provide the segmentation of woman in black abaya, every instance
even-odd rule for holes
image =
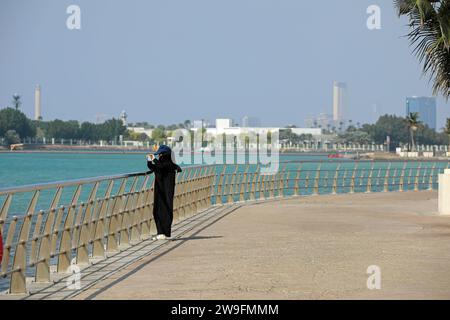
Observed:
[[[154,195],[153,214],[157,230],[157,235],[152,239],[162,240],[171,237],[171,227],[173,220],[173,202],[175,187],[175,183],[176,173],[182,172],[181,168],[172,161],[172,150],[167,146],[161,145],[156,153],[149,155],[147,165],[151,172],[155,174]]]

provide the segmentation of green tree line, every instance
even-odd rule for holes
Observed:
[[[27,118],[25,114],[18,109],[14,108],[5,108],[0,110],[0,137],[5,138],[7,144],[16,143],[26,138],[49,138],[64,139],[77,139],[87,141],[117,141],[120,135],[126,136],[127,132],[126,128],[119,119],[111,119],[100,124],[96,124],[88,122],[84,122],[80,123],[75,120],[65,121],[56,119],[52,121],[34,121]]]

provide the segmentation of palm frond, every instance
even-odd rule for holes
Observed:
[[[409,26],[411,30],[407,35],[413,48],[413,53],[423,65],[423,74],[428,74],[430,78],[430,82],[433,81],[433,94],[438,95],[440,92],[447,100],[450,96],[450,0],[393,0],[396,6],[400,15],[408,15],[409,19]]]

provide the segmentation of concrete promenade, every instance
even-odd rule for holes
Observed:
[[[416,299],[450,299],[450,217],[437,217],[437,192],[404,192],[321,196],[305,197],[239,206],[219,210],[203,222],[180,233],[172,240],[125,266],[120,270],[96,282],[70,297],[76,299]],[[366,268],[374,264],[381,268],[381,290],[368,290]]]

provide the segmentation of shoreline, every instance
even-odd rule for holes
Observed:
[[[10,150],[6,148],[0,148],[0,154],[64,154],[128,154],[126,155],[137,154],[141,155],[153,152],[151,150],[126,148],[107,148],[103,149],[97,148],[88,148],[68,146],[63,147],[47,148],[36,148],[17,150]],[[401,157],[394,153],[377,152],[375,153],[360,153],[358,158],[347,157],[335,159],[327,159],[330,160],[369,161],[450,161],[450,157],[441,156],[429,157]],[[284,150],[280,150],[279,155],[285,157],[294,157],[298,156],[311,157],[316,157],[325,156],[337,153],[350,155],[355,154],[358,152],[350,151],[312,151],[308,152]],[[193,152],[192,155],[198,155],[202,154],[201,152]],[[203,154],[210,155],[210,152],[203,152]],[[244,154],[248,154],[246,151]]]

